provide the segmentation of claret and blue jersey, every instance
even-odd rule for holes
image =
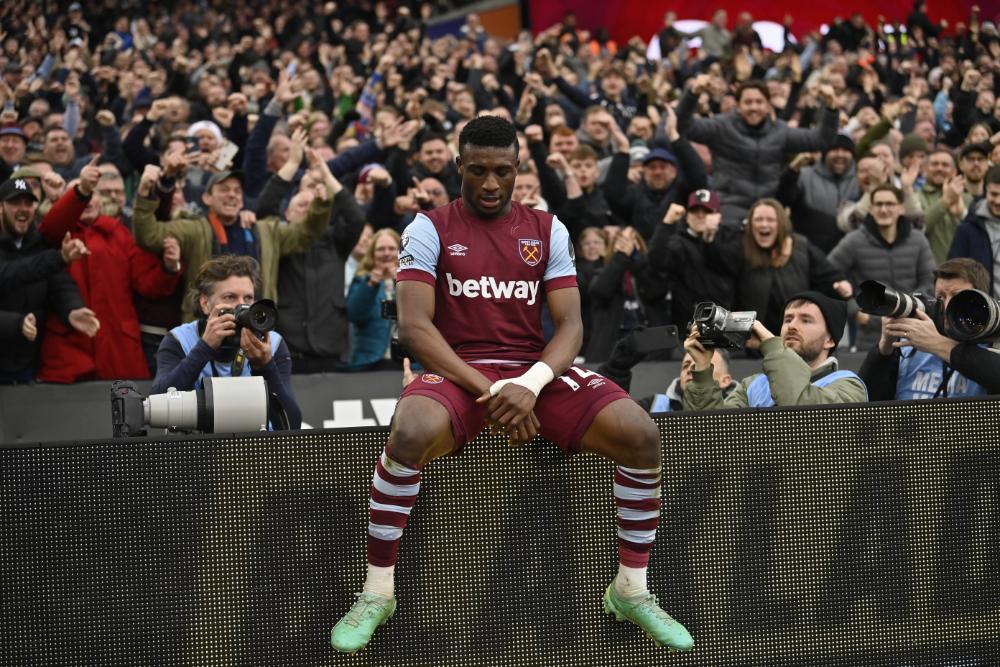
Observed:
[[[533,361],[538,359],[545,344],[541,321],[541,308],[545,293],[557,289],[578,287],[569,233],[564,224],[551,214],[526,207],[514,201],[509,215],[493,220],[482,220],[464,207],[460,198],[448,205],[417,216],[403,233],[397,281],[416,280],[433,285],[436,291],[434,324],[463,360]]]

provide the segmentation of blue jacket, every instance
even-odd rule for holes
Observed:
[[[987,206],[985,199],[979,199],[970,206],[966,217],[957,228],[948,254],[948,258],[964,257],[971,258],[981,263],[986,269],[991,279],[991,294],[994,268],[994,261],[990,239],[985,226],[985,217],[982,213],[982,209]],[[1000,296],[996,294],[992,296]]]
[[[349,289],[346,306],[347,316],[350,323],[350,336],[351,340],[349,361],[343,370],[363,370],[376,364],[384,358],[390,342],[392,322],[381,317],[381,303],[386,297],[385,282],[379,283],[375,288],[368,284],[369,275],[355,276]]]

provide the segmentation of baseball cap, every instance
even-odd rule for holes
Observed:
[[[0,126],[0,136],[4,136],[11,135],[20,137],[25,141],[27,141],[27,137],[19,124],[15,123],[6,123]]]
[[[847,303],[842,300],[833,298],[816,291],[805,291],[794,295],[785,302],[785,308],[793,301],[804,300],[814,303],[819,309],[823,316],[827,330],[834,343],[835,348],[839,342],[847,323]]]
[[[210,192],[214,186],[222,182],[231,178],[236,178],[243,185],[245,182],[245,176],[243,172],[238,170],[233,170],[229,171],[223,171],[213,175],[209,180],[205,188],[205,192]]]
[[[979,153],[988,158],[992,151],[992,145],[984,142],[980,143],[973,143],[967,144],[960,149],[960,159],[965,157],[972,153]]]
[[[18,197],[28,197],[33,201],[38,201],[33,191],[26,181],[20,178],[17,179],[11,178],[0,184],[0,200],[5,202]]]
[[[629,150],[630,160],[631,163],[642,162],[647,157],[650,151],[645,142],[641,140],[636,140],[632,142]]]
[[[82,6],[80,2],[72,2],[68,8],[68,12],[82,12]]]
[[[42,177],[40,172],[33,167],[27,166],[22,166],[12,172],[10,176],[10,180],[23,179],[36,179],[40,180]]]
[[[649,151],[643,160],[644,165],[654,160],[662,160],[677,165],[677,160],[673,153],[664,148],[656,147]]]
[[[701,189],[693,191],[689,196],[687,203],[687,209],[690,210],[694,208],[703,208],[708,210],[713,213],[718,213],[721,209],[721,202],[718,194],[706,189]]]

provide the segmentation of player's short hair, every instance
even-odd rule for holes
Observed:
[[[970,258],[953,258],[941,263],[934,272],[935,281],[942,278],[947,279],[960,279],[972,284],[973,288],[987,293],[990,291],[991,277],[983,265],[979,262]]]
[[[467,146],[471,146],[491,148],[513,148],[516,153],[518,146],[518,139],[514,125],[501,117],[490,115],[483,115],[473,119],[466,124],[459,136],[459,155],[463,154]]]
[[[588,145],[585,144],[581,144],[570,154],[569,159],[570,162],[574,161],[589,160],[598,161],[598,155],[594,149]]]

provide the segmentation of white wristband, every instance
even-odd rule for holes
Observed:
[[[529,390],[537,397],[543,388],[554,379],[554,374],[551,368],[543,362],[539,361],[534,364],[529,370],[520,376],[515,378],[500,380],[492,384],[490,388],[490,395],[495,396],[499,393],[500,389],[507,384],[516,384]]]

